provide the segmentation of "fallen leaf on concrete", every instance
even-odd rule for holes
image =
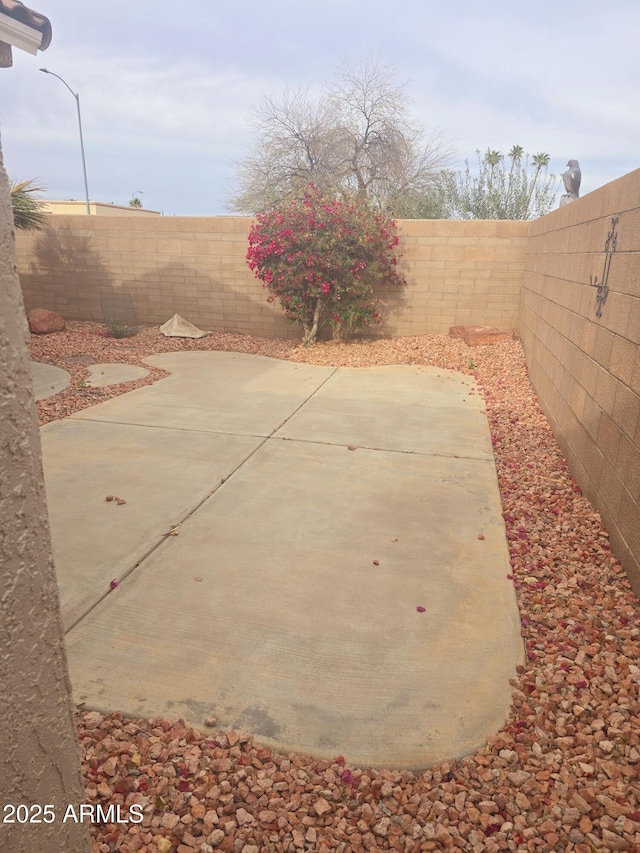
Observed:
[[[353,451],[355,451],[357,448],[357,446],[352,445],[348,445],[348,450]]]
[[[116,498],[116,501],[117,505],[123,505],[127,503],[128,502],[124,499],[120,498]]]
[[[426,612],[426,608],[424,606],[420,605],[415,609],[419,612]]]
[[[114,496],[113,495],[109,495],[104,499],[108,502],[110,502],[114,500]]]
[[[379,566],[377,565],[379,565],[379,561],[376,559],[373,560],[373,565]]]
[[[119,581],[117,579],[113,579],[110,583],[110,587],[111,589],[115,589],[119,585]]]

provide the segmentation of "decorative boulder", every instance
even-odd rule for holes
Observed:
[[[63,331],[65,327],[65,322],[62,316],[54,311],[39,308],[31,310],[27,316],[30,332],[37,334],[45,334]]]
[[[449,336],[463,339],[470,346],[475,346],[493,344],[503,340],[513,339],[513,335],[512,331],[507,331],[489,327],[468,325],[457,325],[449,328]]]

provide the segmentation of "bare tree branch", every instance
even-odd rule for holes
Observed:
[[[256,141],[252,154],[236,165],[238,190],[227,205],[231,211],[254,214],[272,207],[286,198],[300,197],[306,184],[313,182],[325,193],[341,198],[358,196],[373,206],[392,214],[402,205],[402,194],[423,191],[432,185],[435,176],[451,159],[451,149],[438,131],[427,138],[419,125],[411,120],[404,86],[395,82],[393,69],[368,62],[354,67],[346,66],[321,97],[313,101],[305,89],[287,91],[279,102],[265,96],[256,111]]]

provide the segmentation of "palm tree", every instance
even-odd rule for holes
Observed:
[[[142,208],[142,202],[140,198],[137,196],[133,196],[129,202],[129,207],[134,208]]]
[[[532,161],[535,167],[535,171],[531,181],[529,194],[527,202],[527,216],[528,216],[532,199],[536,185],[538,177],[542,168],[547,168],[550,161],[550,155],[543,152],[539,152],[532,156]]]
[[[512,197],[512,191],[514,176],[514,169],[519,168],[524,151],[522,146],[514,144],[508,155],[511,161],[510,170],[509,170],[507,190],[506,197],[507,195],[507,203],[511,205]]]
[[[532,157],[533,164],[536,166],[538,171],[542,168],[548,166],[550,161],[550,155],[543,152],[539,152]]]
[[[486,186],[486,195],[484,199],[478,198],[475,202],[481,206],[478,209],[481,218],[492,218],[492,211],[495,206],[495,198],[494,185],[496,174],[496,169],[504,159],[504,155],[500,151],[487,148],[484,157],[484,167],[489,166],[489,171]],[[482,170],[486,176],[486,169],[482,169]],[[475,189],[479,192],[479,184]]]
[[[503,154],[496,150],[487,149],[485,156],[486,162],[492,167],[496,167],[503,158]]]
[[[42,187],[35,184],[34,180],[26,180],[18,182],[10,181],[10,188],[15,228],[23,230],[42,230],[48,222],[47,214],[42,211],[42,202],[34,195],[45,191]]]
[[[494,170],[504,158],[504,156],[500,151],[487,149],[485,156],[485,161],[490,167],[490,186],[493,182]]]

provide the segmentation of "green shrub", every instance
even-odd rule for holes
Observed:
[[[108,320],[105,323],[110,332],[112,337],[119,339],[127,338],[135,336],[138,332],[137,328],[129,326],[116,318]]]

